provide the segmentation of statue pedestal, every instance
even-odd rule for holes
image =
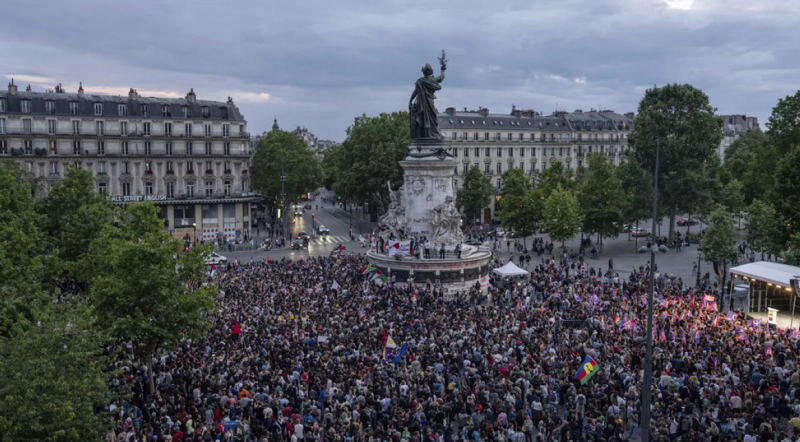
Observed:
[[[404,170],[403,196],[405,211],[405,223],[406,231],[410,236],[419,237],[426,236],[429,240],[434,241],[431,222],[433,218],[433,209],[446,202],[447,197],[456,198],[454,178],[455,170],[458,163],[450,157],[443,159],[431,156],[424,158],[409,158],[399,163]],[[460,238],[443,238],[442,242],[446,242],[446,249],[453,250]]]

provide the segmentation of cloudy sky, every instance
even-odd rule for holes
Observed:
[[[183,96],[193,86],[199,98],[224,100],[230,94],[246,116],[251,133],[268,130],[275,115],[284,130],[302,125],[323,138],[341,141],[355,116],[405,109],[421,66],[427,62],[435,66],[440,51],[445,48],[449,62],[446,81],[437,101],[438,109],[486,106],[493,112],[509,113],[512,105],[543,111],[601,108],[634,112],[645,89],[655,84],[690,83],[704,90],[720,113],[743,113],[757,116],[763,125],[778,99],[797,91],[800,74],[800,55],[796,27],[800,20],[800,0],[441,0],[436,2],[400,0],[238,0],[230,2],[203,0],[180,1],[148,0],[28,0],[4,4],[0,18],[0,77],[13,77],[39,91],[61,82],[69,92],[77,89],[79,80],[89,92],[124,94],[132,86],[147,96]]]

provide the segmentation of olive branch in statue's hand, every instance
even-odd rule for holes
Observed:
[[[447,61],[445,57],[445,52],[446,51],[442,50],[442,54],[438,59],[440,62],[441,69],[442,71],[446,70],[447,66],[447,64],[446,66]]]

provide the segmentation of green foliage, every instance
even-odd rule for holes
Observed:
[[[738,180],[742,183],[744,204],[749,205],[756,199],[763,198],[772,188],[774,181],[773,174],[777,168],[780,157],[774,144],[768,136],[759,130],[754,130],[746,133],[731,144],[726,151],[724,166],[730,177]]]
[[[495,194],[495,189],[492,185],[490,179],[482,173],[477,165],[473,165],[464,177],[463,187],[458,192],[456,202],[459,208],[472,219],[479,218],[482,210],[489,205],[491,196]]]
[[[640,103],[629,140],[633,153],[633,158],[644,170],[655,171],[656,145],[660,139],[659,172],[659,201],[668,210],[670,217],[670,237],[673,233],[675,217],[678,212],[695,213],[704,200],[705,196],[703,190],[709,187],[703,171],[707,161],[714,156],[722,138],[722,120],[714,113],[715,109],[710,106],[708,96],[700,90],[688,85],[671,84],[663,87],[648,89]]]
[[[7,336],[15,323],[24,319],[35,322],[37,310],[48,302],[42,288],[42,282],[58,269],[58,263],[45,254],[44,237],[39,229],[42,220],[37,211],[37,202],[32,196],[33,184],[25,180],[23,170],[13,161],[0,161],[0,336]]]
[[[649,174],[635,162],[624,162],[617,167],[615,171],[620,182],[625,198],[625,204],[623,208],[621,218],[623,223],[633,224],[639,221],[650,218],[652,214],[653,180],[652,174]]]
[[[766,124],[768,128],[768,134],[778,147],[780,152],[785,154],[794,148],[800,146],[800,90],[793,95],[779,100]]]
[[[620,233],[624,214],[626,207],[626,196],[619,178],[616,173],[615,168],[603,153],[595,153],[588,158],[587,162],[589,166],[582,181],[578,199],[583,216],[583,229],[586,234],[599,234],[601,238],[606,237],[615,237]]]
[[[100,440],[103,435],[103,416],[95,413],[95,407],[103,408],[108,401],[108,382],[111,374],[102,372],[109,362],[103,356],[102,351],[105,335],[92,322],[88,307],[80,303],[68,302],[48,307],[39,315],[38,324],[26,321],[15,324],[9,337],[0,340],[0,380],[0,435],[0,440],[12,441],[21,440],[51,441],[55,442]]]
[[[285,190],[287,204],[297,201],[301,195],[317,189],[322,184],[322,169],[321,162],[307,146],[305,142],[288,132],[273,130],[260,140],[253,157],[251,167],[253,188],[261,193],[271,207],[279,205],[282,186],[281,175],[285,174],[287,180],[283,184]]]
[[[498,214],[501,223],[504,227],[514,230],[518,236],[525,238],[537,232],[540,223],[544,215],[544,201],[541,190],[529,190],[530,180],[520,168],[511,168],[503,174],[502,207]]]
[[[563,247],[565,241],[574,237],[580,232],[581,216],[578,201],[572,191],[563,189],[561,186],[557,186],[552,192],[545,202],[544,207],[544,218],[543,225],[545,230],[553,241],[561,241]]]
[[[743,185],[739,180],[733,179],[722,189],[722,204],[732,213],[739,214],[744,208],[744,202]]]
[[[730,216],[728,211],[723,205],[718,205],[711,213],[709,223],[702,240],[703,253],[707,260],[712,261],[736,262],[737,258],[736,241],[733,230],[734,226],[733,220]]]
[[[800,233],[795,233],[790,237],[787,250],[784,255],[783,260],[785,264],[796,266],[800,266]]]
[[[786,227],[783,231],[783,239],[782,243],[786,243],[791,235],[800,232],[800,149],[795,149],[783,158],[779,164],[777,169],[774,173],[774,185],[769,195],[769,199],[778,214],[785,223]]]
[[[69,167],[63,179],[56,182],[41,205],[41,210],[43,217],[43,229],[48,239],[48,246],[57,255],[74,277],[85,279],[92,269],[81,266],[83,258],[89,251],[89,246],[105,226],[111,224],[112,207],[110,201],[104,196],[96,193],[94,179],[91,171],[73,167]]]
[[[565,190],[575,190],[577,186],[575,181],[573,172],[566,169],[563,164],[559,162],[556,162],[539,174],[535,187],[541,190],[545,198],[548,198],[556,188],[560,187]]]
[[[390,114],[383,113],[375,117],[360,116],[355,118],[353,125],[348,128],[346,140],[326,154],[323,161],[326,175],[326,181],[338,195],[351,202],[358,203],[369,203],[380,202],[388,206],[389,197],[386,182],[390,181],[396,189],[403,182],[403,172],[398,162],[404,160],[411,141],[409,129],[409,117],[407,112],[394,112]]]
[[[170,238],[157,214],[155,206],[150,202],[130,204],[124,212],[121,208],[118,213],[119,227],[106,226],[90,248],[97,266],[91,289],[91,298],[100,325],[119,338],[136,342],[142,346],[145,355],[150,355],[161,342],[171,347],[180,337],[201,335],[209,326],[206,314],[213,306],[215,294],[212,287],[202,287],[196,290],[187,288],[186,282],[198,283],[204,280],[205,263],[203,256],[211,252],[207,247],[197,247],[186,253],[182,253],[183,243],[179,240]]]
[[[756,199],[748,208],[746,217],[747,223],[747,234],[746,238],[754,250],[760,250],[767,253],[777,254],[781,251],[783,238],[783,223],[772,205],[764,201]]]

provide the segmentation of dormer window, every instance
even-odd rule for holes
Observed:
[[[102,103],[95,103],[94,106],[94,115],[101,116],[103,115],[103,107]]]
[[[4,99],[0,99],[0,112],[7,112],[6,100],[3,98]]]
[[[228,119],[228,109],[224,107],[221,107],[220,110],[222,119]]]
[[[119,116],[127,116],[127,105],[125,104],[118,104],[118,112]]]
[[[72,115],[78,115],[79,113],[79,103],[77,102],[71,102],[69,103],[70,113]]]
[[[30,100],[22,100],[20,101],[21,107],[21,112],[24,113],[30,113],[31,111],[31,104]]]
[[[141,116],[144,117],[150,117],[150,110],[149,105],[144,104],[140,106]]]
[[[191,109],[189,106],[183,106],[182,109],[182,118],[192,118]]]
[[[46,113],[49,114],[55,114],[55,101],[49,100],[48,99],[45,103],[46,107]]]
[[[210,116],[210,110],[208,106],[203,106],[202,109],[202,117],[205,118],[209,118]]]
[[[170,106],[166,105],[162,106],[162,117],[169,118],[171,118],[171,111]]]

